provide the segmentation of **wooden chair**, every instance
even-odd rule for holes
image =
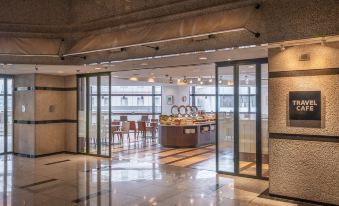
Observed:
[[[146,133],[147,131],[146,126],[146,122],[142,121],[138,121],[138,126],[137,131],[138,131],[137,135],[138,137],[140,133],[141,134],[143,139],[144,137],[146,140]]]
[[[113,120],[111,129],[112,135],[112,144],[114,144],[114,139],[115,135],[118,135],[118,141],[120,141],[120,136],[121,138],[120,131],[120,121],[114,121]]]
[[[149,124],[151,125],[146,127],[147,131],[150,131],[152,135],[152,138],[155,138],[156,131],[158,128],[158,123],[156,122],[152,122]]]
[[[129,131],[133,131],[131,132],[134,133],[134,139],[137,139],[137,131],[136,122],[134,121],[129,121],[130,125]]]

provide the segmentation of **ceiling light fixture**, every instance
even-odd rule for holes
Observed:
[[[146,62],[144,62],[139,65],[143,66],[147,66],[149,64]]]
[[[201,77],[199,76],[197,80],[200,81],[201,81]]]
[[[222,84],[222,76],[220,76],[219,79],[218,83],[221,84]]]
[[[280,49],[281,51],[285,51],[286,49],[284,45],[282,44],[281,43]]]
[[[171,76],[169,79],[169,84],[173,84],[173,78]]]
[[[200,60],[207,60],[209,58],[205,57],[199,57]]]
[[[193,82],[192,78],[189,82],[191,85]]]
[[[249,80],[247,75],[245,75],[245,84],[248,85],[249,84]]]
[[[214,82],[213,81],[212,76],[209,80],[210,83]]]
[[[96,67],[95,70],[100,70],[101,68],[100,67]]]
[[[183,83],[187,84],[188,80],[187,81],[186,76],[184,76]]]
[[[137,74],[135,74],[135,75],[129,78],[129,80],[134,81],[138,81]]]
[[[154,78],[150,77],[149,79],[148,77],[148,82],[153,83],[155,82]]]
[[[203,81],[200,81],[200,84],[203,85],[204,84]]]

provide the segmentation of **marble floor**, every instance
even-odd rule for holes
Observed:
[[[113,153],[113,158],[100,158],[92,156],[63,154],[37,158],[29,158],[11,155],[0,155],[0,205],[16,205],[20,206],[33,205],[53,205],[57,206],[68,205],[162,205],[167,206],[202,205],[206,206],[221,205],[293,205],[295,204],[257,197],[268,188],[268,181],[233,176],[219,175],[212,171],[160,163],[162,159],[154,158],[155,154],[145,153],[137,154],[131,150]],[[152,151],[158,151],[160,156],[167,156],[162,153],[160,148],[152,148]],[[140,150],[147,150],[147,148],[140,148]],[[143,161],[148,159],[152,161]],[[170,153],[169,149],[166,154]]]

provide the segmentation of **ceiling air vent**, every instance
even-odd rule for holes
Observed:
[[[299,57],[299,61],[309,61],[310,59],[310,53],[303,53],[305,54],[301,54]]]

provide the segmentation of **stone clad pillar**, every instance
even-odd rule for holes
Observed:
[[[339,99],[339,42],[334,43],[303,45],[288,47],[283,51],[278,48],[269,49],[269,142],[270,166],[269,179],[270,185],[269,190],[270,194],[280,196],[324,203],[339,204]],[[301,125],[292,125],[289,119],[289,91],[321,91],[321,123],[319,127],[309,126],[305,120]],[[300,56],[306,54],[308,58],[304,59]]]
[[[14,153],[36,157],[37,156],[45,155],[63,152],[67,151],[76,153],[76,76],[71,76],[67,77],[61,76],[37,74],[30,74],[28,75],[18,75],[14,77]]]

